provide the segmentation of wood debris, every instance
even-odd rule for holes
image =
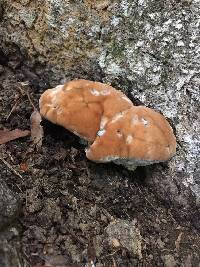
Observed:
[[[44,135],[43,128],[40,123],[41,123],[42,119],[40,113],[35,109],[31,115],[30,119],[31,123],[31,140],[36,147],[38,148],[42,146],[42,142],[43,136]]]

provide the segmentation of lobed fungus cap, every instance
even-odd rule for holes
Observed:
[[[147,165],[168,160],[176,153],[176,140],[171,127],[165,118],[160,114],[148,108],[141,106],[134,106],[130,100],[120,91],[108,85],[97,82],[85,80],[75,80],[45,91],[40,98],[40,113],[44,117],[52,122],[62,126],[71,131],[75,134],[85,139],[91,143],[90,147],[86,151],[86,156],[91,160],[97,162],[108,162],[112,161],[117,164],[121,164],[129,169],[134,170],[136,166]]]
[[[91,142],[95,140],[98,131],[104,128],[107,123],[115,114],[131,108],[133,105],[131,101],[120,91],[115,89],[109,85],[81,79],[83,80],[74,80],[67,83],[45,91],[40,98],[39,104],[40,106],[40,112],[42,116],[54,123],[62,126],[71,131],[75,134]]]
[[[107,123],[102,134],[96,138],[94,142],[86,151],[86,155],[90,160],[98,162],[108,162],[113,161],[117,164],[121,164],[132,170],[141,165],[147,165],[168,160],[176,153],[176,140],[171,127],[164,117],[160,114],[144,106],[134,106],[131,108],[117,114]]]

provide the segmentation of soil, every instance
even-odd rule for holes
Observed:
[[[20,256],[22,260],[22,266],[49,266],[53,267],[66,266],[126,267],[131,266],[199,266],[200,258],[200,242],[199,231],[192,223],[192,217],[183,221],[178,209],[158,197],[153,187],[146,183],[149,175],[156,167],[138,168],[134,173],[113,164],[95,164],[85,158],[85,147],[76,136],[61,127],[54,125],[47,121],[43,121],[44,135],[42,147],[38,148],[33,145],[29,137],[21,138],[1,146],[1,155],[23,179],[15,173],[0,160],[1,177],[15,194],[19,196],[22,205],[20,214],[12,224],[18,229],[20,242]],[[51,86],[48,82],[48,74],[43,75],[41,66],[33,66],[28,61],[24,61],[23,57],[15,47],[11,47],[8,54],[1,50],[0,69],[0,104],[1,108],[0,121],[0,128],[17,129],[30,129],[30,116],[33,110],[26,93],[27,91],[38,109],[38,100],[42,92]],[[14,236],[12,242],[16,241]]]

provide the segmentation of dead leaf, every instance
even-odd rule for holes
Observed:
[[[0,144],[4,144],[12,140],[19,139],[17,138],[24,137],[30,134],[30,131],[26,130],[22,130],[18,129],[12,130],[4,129],[6,130],[0,130]]]
[[[42,142],[43,136],[44,135],[43,128],[40,124],[42,120],[40,113],[35,109],[33,113],[32,113],[30,118],[31,124],[31,139],[34,145],[38,146],[36,147],[38,148],[42,146]]]

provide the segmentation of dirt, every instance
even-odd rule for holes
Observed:
[[[66,130],[47,121],[43,121],[44,134],[43,143],[40,148],[33,146],[29,137],[18,139],[1,146],[1,157],[11,165],[11,170],[0,160],[1,177],[15,194],[19,196],[22,206],[20,214],[13,224],[20,234],[8,242],[20,241],[20,256],[22,260],[22,266],[49,266],[53,267],[64,266],[93,266],[92,261],[97,267],[160,266],[199,266],[200,258],[200,242],[199,231],[192,223],[193,217],[185,220],[180,217],[178,208],[160,199],[153,187],[146,182],[150,174],[157,166],[142,168],[138,168],[134,173],[113,164],[95,164],[85,158],[85,147],[76,136]],[[42,66],[33,66],[21,55],[16,47],[11,47],[8,54],[1,50],[0,69],[0,128],[17,129],[30,129],[30,117],[33,109],[27,96],[27,91],[35,105],[38,108],[38,100],[42,92],[51,86],[48,82],[48,74],[42,74]],[[13,168],[19,175],[13,173]],[[159,165],[160,169],[166,166]]]

